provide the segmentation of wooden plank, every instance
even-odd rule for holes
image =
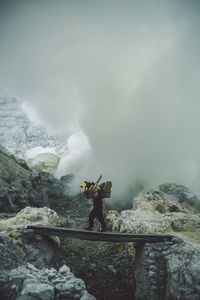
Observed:
[[[102,232],[98,232],[83,230],[69,228],[55,227],[41,226],[37,225],[39,226],[27,226],[27,229],[31,229],[37,234],[51,236],[59,236],[87,240],[96,241],[119,242],[157,242],[170,241],[173,237],[172,235],[158,234],[136,234],[124,233]]]

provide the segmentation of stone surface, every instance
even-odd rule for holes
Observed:
[[[24,229],[29,225],[46,225],[55,226],[57,225],[59,221],[59,217],[57,213],[53,210],[49,208],[45,207],[40,208],[30,207],[26,207],[20,211],[15,217],[9,218],[5,220],[0,220],[0,229],[2,230],[6,228],[7,229]]]
[[[51,174],[43,172],[38,172],[34,170],[30,170],[27,165],[25,161],[22,160],[18,161],[14,156],[7,152],[7,150],[1,146],[0,149],[0,170],[1,168],[0,177],[0,212],[17,212],[26,206],[30,205],[38,207],[42,206],[46,206],[50,205],[51,201],[55,201],[59,198],[64,197],[67,184],[66,180],[62,178],[59,180],[53,177]]]
[[[47,300],[56,299],[85,299],[92,300],[96,298],[87,293],[84,282],[80,279],[75,277],[68,266],[62,265],[63,261],[62,253],[59,244],[59,239],[55,237],[45,237],[38,235],[34,235],[31,230],[26,229],[27,225],[36,224],[52,226],[58,226],[60,219],[56,212],[46,207],[40,208],[26,207],[18,213],[15,217],[0,221],[0,259],[1,263],[0,268],[0,294],[2,300],[12,300],[16,299],[20,300],[35,299]]]
[[[41,154],[37,154],[34,158],[27,159],[27,163],[29,167],[34,167],[38,170],[40,171],[44,171],[48,172],[52,174],[55,174],[56,171],[61,158],[57,155],[53,153],[39,153]]]
[[[164,256],[166,261],[166,283],[167,281],[166,290],[166,295],[165,295],[167,299],[173,299],[173,298],[186,300],[193,299],[200,299],[200,246],[194,245],[189,244],[191,243],[183,243],[180,248],[176,244],[168,249]]]
[[[7,219],[0,220],[0,258],[2,262],[0,269],[4,270],[13,268],[27,262],[31,263],[37,267],[45,267],[59,263],[62,260],[59,251],[59,239],[56,237],[52,238],[44,237],[37,235],[33,235],[31,231],[26,229],[27,225],[38,224],[52,226],[58,225],[59,219],[57,213],[50,209],[45,207],[43,208],[35,208],[27,207],[19,212],[15,217]]]
[[[136,300],[158,300],[162,299],[171,300],[195,300],[200,299],[200,226],[199,199],[185,187],[171,183],[160,185],[160,189],[145,194],[141,194],[133,200],[133,209],[120,212],[115,211],[111,211],[107,217],[110,226],[115,230],[123,232],[148,233],[170,232],[176,236],[171,242],[159,243],[152,244],[148,243],[135,245],[136,251],[134,273],[136,284],[136,292],[135,296]]]
[[[57,149],[66,149],[66,141],[69,135],[70,134],[54,135],[48,133],[45,127],[41,125],[37,125],[31,121],[27,115],[22,108],[22,103],[17,99],[13,97],[0,97],[0,144],[4,145],[9,151],[18,157],[24,158],[24,156],[27,150],[40,146],[45,147],[54,147]]]
[[[58,300],[70,299],[95,300],[95,298],[87,292],[84,282],[80,279],[75,277],[68,267],[66,272],[62,272],[62,274],[54,268],[48,269],[38,269],[28,263],[27,266],[19,267],[6,272],[3,272],[0,277],[0,289],[2,300],[21,300],[30,299],[47,300],[60,299]],[[62,270],[66,269],[66,266],[62,266]]]
[[[199,287],[200,281],[199,282],[200,274],[200,247],[198,246],[183,242],[178,243],[175,240],[174,242],[150,244],[141,245],[136,247],[136,263],[134,272],[136,281],[136,299],[142,300],[179,299],[184,300],[199,299],[200,295]]]
[[[111,211],[107,216],[108,221],[113,230],[117,230],[121,232],[148,233],[180,232],[191,231],[200,232],[200,211],[198,207],[199,201],[196,196],[191,193],[190,194],[188,189],[177,186],[178,193],[175,189],[176,185],[172,183],[172,192],[170,195],[170,184],[161,185],[162,190],[157,190],[144,194],[139,194],[139,196],[134,198],[133,203],[133,210],[123,210],[120,215],[117,211]],[[189,192],[186,194],[185,190]],[[181,196],[183,193],[185,196]]]

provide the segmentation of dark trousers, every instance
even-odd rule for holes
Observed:
[[[89,217],[89,225],[88,229],[91,230],[93,228],[94,224],[94,219],[97,218],[101,224],[101,230],[106,230],[106,224],[104,220],[103,214],[101,209],[93,208],[93,209],[90,214]]]

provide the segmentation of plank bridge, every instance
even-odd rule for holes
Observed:
[[[164,234],[135,234],[125,233],[103,232],[99,232],[84,230],[74,229],[70,228],[56,227],[51,227],[38,225],[36,226],[27,226],[27,229],[31,229],[36,234],[38,234],[48,236],[57,236],[87,240],[95,241],[118,242],[164,242],[171,241],[174,237],[175,236]]]

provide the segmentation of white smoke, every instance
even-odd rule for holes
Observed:
[[[78,175],[80,173],[84,172],[86,167],[87,167],[86,161],[85,161],[87,156],[89,156],[90,151],[90,147],[89,145],[87,136],[85,136],[83,132],[79,132],[79,133],[72,134],[69,138],[67,144],[68,153],[61,158],[56,174],[58,178],[67,174],[74,174]],[[88,164],[88,159],[87,162]]]
[[[165,181],[174,181],[190,186],[195,192],[199,191],[200,171],[200,143],[198,138],[200,125],[199,113],[200,109],[199,94],[199,56],[200,50],[199,27],[199,1],[192,0],[162,1],[65,1],[18,1],[13,2],[7,1],[2,5],[0,23],[1,42],[0,49],[0,88],[1,94],[11,93],[33,106],[41,119],[59,131],[67,129],[72,132],[83,132],[78,143],[71,153],[61,160],[58,172],[59,175],[72,172],[81,175],[85,180],[90,179],[95,180],[102,171],[105,180],[113,180],[113,192],[120,197],[132,183],[140,181],[149,187],[153,187]],[[80,154],[78,149],[85,144]]]

